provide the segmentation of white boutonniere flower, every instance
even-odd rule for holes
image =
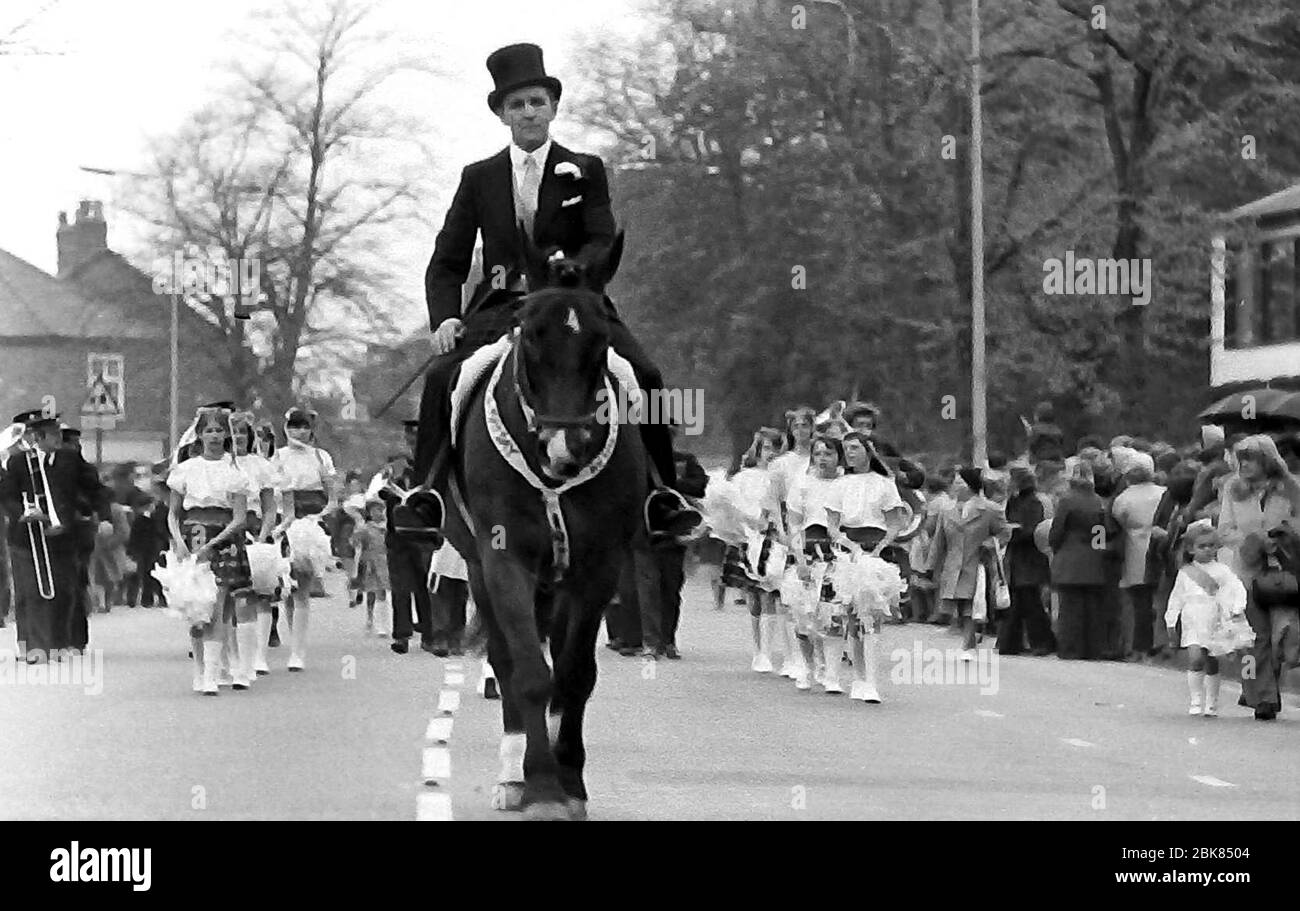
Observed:
[[[582,178],[582,172],[578,165],[572,162],[565,161],[557,164],[554,168],[553,173],[558,177],[569,177],[576,180]]]
[[[569,207],[578,204],[583,200],[583,196],[580,195],[569,199],[563,200],[561,204],[562,208]]]

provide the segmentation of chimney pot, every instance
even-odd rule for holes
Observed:
[[[56,233],[58,276],[64,276],[101,252],[107,250],[107,227],[103,216],[102,201],[84,199],[79,201],[75,223],[69,225],[65,211],[59,213],[59,227]]]

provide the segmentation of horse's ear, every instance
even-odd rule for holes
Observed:
[[[533,241],[521,220],[517,224],[520,246],[523,253],[525,269],[530,290],[534,291],[546,286],[549,276],[546,258],[543,252]]]

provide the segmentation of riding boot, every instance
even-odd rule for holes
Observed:
[[[265,675],[270,673],[267,656],[269,637],[272,624],[272,614],[267,611],[259,611],[257,617],[255,626],[256,638],[253,662],[253,672],[258,675]]]
[[[1204,717],[1218,717],[1219,694],[1221,679],[1220,675],[1206,673],[1204,681],[1205,686]]]
[[[839,634],[829,634],[823,638],[823,647],[825,659],[825,666],[822,679],[822,685],[825,692],[833,694],[843,694],[844,690],[840,684],[840,673],[844,650],[844,637]]]
[[[238,662],[234,670],[234,689],[248,689],[256,675],[255,666],[259,633],[259,624],[255,621],[248,621],[237,626],[235,631],[238,644],[237,652],[238,656]]]
[[[218,683],[219,669],[223,644],[221,640],[210,640],[204,639],[202,643],[201,653],[203,666],[202,691],[205,695],[218,695],[219,691]]]
[[[1202,715],[1202,710],[1205,675],[1204,671],[1194,671],[1188,670],[1187,675],[1188,688],[1190,696],[1189,715]]]
[[[278,628],[278,622],[281,613],[279,603],[273,603],[271,614],[272,619],[271,624],[270,631],[267,642],[269,648],[275,648],[280,647],[281,643]]]
[[[291,653],[287,665],[289,671],[300,671],[304,668],[306,651],[306,641],[309,623],[310,608],[304,604],[294,608],[290,633],[290,645]]]

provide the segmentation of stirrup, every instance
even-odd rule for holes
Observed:
[[[436,490],[426,489],[417,489],[410,494],[404,502],[393,508],[393,522],[394,532],[400,537],[410,540],[440,540],[442,536],[441,531],[446,516],[444,500]]]
[[[677,490],[667,487],[658,487],[651,491],[644,502],[643,511],[643,521],[652,543],[673,540],[679,543],[687,543],[693,536],[697,537],[703,526],[703,517]],[[650,508],[656,497],[667,495],[675,500],[676,508],[672,515],[672,527],[657,530],[651,522]]]

